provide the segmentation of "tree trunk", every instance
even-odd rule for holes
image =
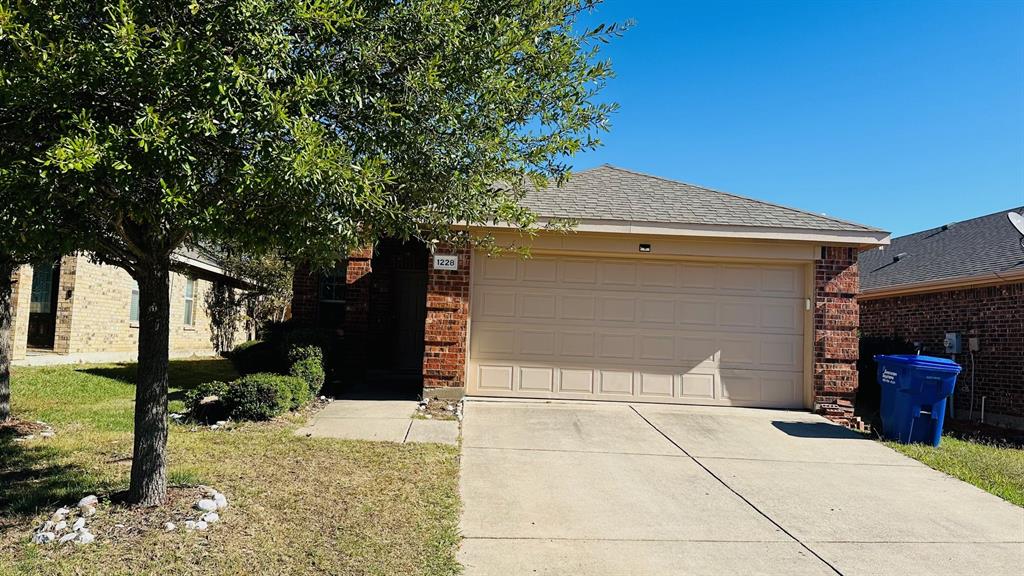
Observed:
[[[12,300],[12,277],[15,267],[14,262],[6,258],[0,257],[0,421],[7,421],[10,417],[10,368],[13,350],[12,341],[12,321],[13,317]]]
[[[166,448],[168,433],[168,383],[170,298],[169,293],[170,264],[168,256],[159,261],[140,263],[136,277],[139,287],[139,328],[138,361],[134,426],[134,448],[128,501],[143,506],[156,506],[165,503],[167,489]]]

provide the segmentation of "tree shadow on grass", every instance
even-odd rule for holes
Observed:
[[[72,504],[85,494],[98,492],[102,487],[98,479],[80,466],[60,463],[62,452],[54,447],[41,442],[23,443],[15,442],[13,434],[0,435],[0,532],[22,524],[24,520],[46,510],[55,509],[61,505]]]
[[[239,378],[229,360],[217,358],[215,359],[187,360],[174,360],[169,363],[169,383],[171,390],[169,394],[169,400],[183,400],[186,392],[204,383],[216,380],[227,382]],[[132,385],[136,384],[137,370],[137,363],[120,363],[115,365],[93,367],[82,370],[86,373],[116,380]]]

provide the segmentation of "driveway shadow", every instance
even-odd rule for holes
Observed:
[[[802,438],[843,439],[867,439],[866,437],[855,432],[847,429],[840,426],[823,422],[797,422],[773,421],[771,425],[790,436]]]

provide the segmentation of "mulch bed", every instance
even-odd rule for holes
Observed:
[[[1024,449],[1024,431],[1000,427],[987,424],[953,420],[945,420],[943,432],[957,438],[974,442],[1009,448]]]
[[[41,424],[35,421],[24,420],[13,416],[10,420],[0,421],[0,437],[23,437],[38,434],[50,428],[44,424]]]

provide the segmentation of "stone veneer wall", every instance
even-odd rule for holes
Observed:
[[[853,404],[858,384],[858,375],[856,364],[859,353],[858,329],[859,325],[859,308],[855,297],[859,289],[859,277],[857,265],[857,253],[854,247],[821,247],[821,254],[815,265],[813,385],[814,409],[832,419],[842,422],[849,422],[853,416]]]
[[[862,332],[868,336],[897,337],[920,343],[924,354],[945,356],[943,342],[946,331],[961,333],[964,353],[956,359],[963,367],[954,397],[957,418],[968,418],[970,414],[972,360],[968,349],[969,337],[979,338],[979,351],[974,353],[974,419],[980,418],[981,397],[986,396],[986,421],[1024,428],[1024,283],[1003,284],[883,298],[862,299],[860,303]]]

